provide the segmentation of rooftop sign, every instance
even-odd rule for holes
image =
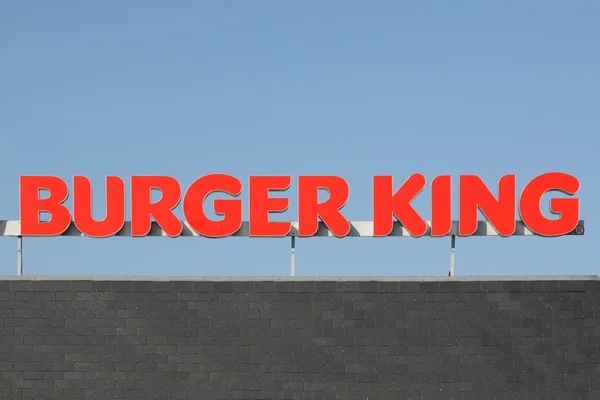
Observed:
[[[298,222],[270,221],[270,214],[285,212],[289,206],[289,198],[271,197],[272,192],[289,190],[292,183],[292,176],[250,176],[246,190],[249,212],[248,222],[243,220],[241,195],[244,190],[241,179],[225,174],[212,174],[199,177],[185,191],[175,178],[167,176],[131,176],[127,194],[124,180],[116,176],[106,176],[106,215],[101,221],[92,216],[92,184],[85,176],[75,176],[71,186],[61,178],[52,176],[20,176],[20,221],[0,221],[0,236],[19,236],[19,255],[22,237],[83,236],[100,238],[114,236],[166,236],[170,237],[195,236],[218,238],[233,236],[262,237],[292,237],[292,272],[296,237],[326,236],[341,237],[353,236],[364,237],[409,236],[452,237],[451,276],[454,262],[454,242],[456,236],[534,236],[553,237],[584,234],[584,223],[579,219],[580,203],[576,196],[581,184],[574,176],[559,171],[538,175],[527,184],[519,195],[516,190],[516,176],[511,174],[502,177],[496,187],[489,188],[477,175],[459,175],[458,220],[452,219],[452,177],[446,174],[431,179],[431,220],[427,221],[410,205],[428,184],[426,178],[416,172],[400,185],[394,184],[392,176],[373,176],[371,221],[349,221],[341,212],[351,195],[348,183],[340,176],[298,176]],[[214,200],[210,205],[220,219],[209,219],[205,210],[207,197],[213,193],[227,194],[230,198]],[[563,196],[550,198],[550,211],[556,218],[546,218],[541,207],[542,198],[545,194],[560,192]],[[181,221],[172,211],[181,203],[185,220]],[[329,191],[329,199],[319,202],[319,190]],[[163,196],[158,201],[152,202],[152,190],[159,190]],[[131,221],[125,221],[126,204],[130,205]],[[72,196],[72,211],[64,204]],[[41,220],[41,213],[49,213],[49,221]],[[45,199],[39,195],[43,189],[50,193]],[[485,221],[478,221],[479,210],[485,217]],[[514,219],[518,212],[520,220]]]
[[[220,238],[235,235],[243,227],[242,200],[238,198],[243,193],[243,184],[238,178],[223,174],[213,174],[199,177],[184,192],[176,179],[168,176],[134,176],[130,178],[131,236],[140,237],[149,235],[153,218],[168,237],[180,237],[186,224],[201,237]],[[540,208],[541,197],[552,190],[574,196],[581,186],[575,177],[562,173],[546,173],[536,177],[526,185],[521,195],[517,196],[515,175],[505,175],[499,181],[497,199],[480,177],[473,175],[460,175],[459,180],[459,201],[458,236],[471,236],[477,232],[479,209],[500,236],[513,236],[517,228],[516,211],[520,216],[523,224],[535,235],[552,237],[570,234],[579,225],[579,198],[551,198],[549,210],[559,218],[547,219]],[[20,236],[61,236],[73,224],[83,235],[91,237],[112,237],[124,228],[126,204],[125,181],[118,176],[106,177],[106,217],[102,220],[95,220],[92,216],[91,184],[88,178],[75,175],[72,186],[73,206],[72,212],[63,204],[69,196],[69,185],[61,178],[49,176],[22,176],[20,180]],[[426,178],[420,174],[413,174],[396,189],[391,176],[374,176],[373,182],[372,237],[385,237],[392,233],[395,218],[414,238],[429,235],[435,237],[447,236],[452,230],[452,197],[450,176],[438,176],[431,180],[431,223],[427,223],[410,204],[426,186]],[[320,219],[335,237],[344,237],[350,234],[352,226],[342,213],[342,209],[349,199],[349,185],[343,178],[336,176],[299,176],[298,181],[298,212],[297,237],[309,237],[317,234]],[[291,176],[250,176],[248,187],[249,215],[248,226],[248,237],[286,237],[292,230],[293,223],[269,221],[269,214],[285,212],[289,206],[289,199],[269,197],[271,191],[285,191],[291,187]],[[215,199],[211,207],[222,217],[219,221],[208,218],[204,209],[206,196],[216,192],[225,193],[232,199]],[[180,221],[172,211],[182,202],[185,221]],[[319,203],[318,195],[320,188],[329,191],[328,201]],[[162,198],[156,202],[151,201],[151,189],[162,191]],[[50,221],[41,221],[40,212],[48,212],[51,216]],[[49,190],[49,197],[40,199],[41,189]]]

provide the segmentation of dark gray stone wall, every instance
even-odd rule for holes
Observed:
[[[343,281],[227,281],[60,281],[0,280],[0,399],[237,399],[241,400],[302,399],[399,399],[492,399],[503,400],[526,399],[600,399],[600,281],[453,281],[425,282]]]

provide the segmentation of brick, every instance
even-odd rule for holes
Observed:
[[[335,399],[337,394],[345,399],[483,399],[546,398],[579,399],[600,397],[599,317],[600,282],[594,281],[294,281],[20,281],[0,282],[0,354],[0,398],[128,399],[139,398],[166,399]]]

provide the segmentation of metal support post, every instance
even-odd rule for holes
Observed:
[[[291,236],[291,276],[295,276],[295,236]]]
[[[17,260],[17,272],[18,276],[22,276],[23,272],[23,267],[22,246],[22,236],[18,236],[17,239],[17,251],[18,255]]]
[[[451,247],[450,264],[450,268],[448,276],[454,276],[455,272],[455,246],[456,238],[453,234],[453,236],[451,236]]]

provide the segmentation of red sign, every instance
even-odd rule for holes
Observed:
[[[222,174],[213,174],[199,177],[184,193],[176,179],[166,176],[133,176],[130,181],[131,226],[132,236],[143,237],[149,233],[153,218],[170,237],[177,237],[182,233],[183,223],[172,212],[183,199],[183,213],[191,228],[202,236],[217,238],[230,236],[240,229],[242,222],[242,200],[237,198],[242,192],[242,182],[233,176]],[[539,175],[527,184],[518,198],[516,192],[516,175],[505,175],[500,179],[497,198],[479,177],[474,175],[460,175],[459,180],[459,236],[474,235],[478,225],[479,209],[502,237],[514,235],[516,226],[515,216],[517,209],[524,224],[535,234],[549,237],[566,235],[577,227],[579,220],[579,198],[551,198],[549,210],[559,218],[547,219],[540,208],[541,197],[548,192],[556,190],[573,197],[581,186],[576,178],[565,173],[553,172]],[[91,183],[85,176],[75,176],[73,180],[73,212],[63,204],[69,196],[68,184],[60,178],[51,176],[21,176],[20,181],[20,216],[22,236],[56,236],[66,232],[72,221],[83,234],[92,237],[109,237],[121,230],[125,221],[125,182],[117,176],[106,177],[107,215],[102,221],[92,218]],[[343,178],[336,176],[299,176],[298,181],[298,235],[306,237],[316,234],[320,218],[337,237],[349,235],[351,224],[340,211],[349,199],[349,186]],[[402,186],[394,190],[391,176],[374,176],[373,181],[373,236],[382,237],[391,234],[395,217],[414,237],[424,236],[428,227],[426,222],[410,204],[426,186],[426,178],[420,174],[412,174]],[[275,222],[269,220],[269,213],[287,211],[290,199],[269,197],[270,191],[284,191],[290,188],[292,180],[291,176],[251,176],[248,185],[249,209],[249,235],[256,237],[284,237],[290,232],[292,222]],[[436,176],[431,182],[431,236],[446,236],[452,228],[451,203],[452,199],[451,176]],[[216,213],[224,217],[220,220],[210,220],[203,209],[206,197],[213,192],[226,193],[234,198],[213,200],[213,208]],[[318,189],[327,189],[330,195],[327,201],[318,203]],[[156,202],[151,201],[151,189],[162,191],[162,198]],[[48,212],[51,216],[50,221],[40,221],[40,212]],[[50,196],[41,200],[39,195],[42,189],[49,190]]]

